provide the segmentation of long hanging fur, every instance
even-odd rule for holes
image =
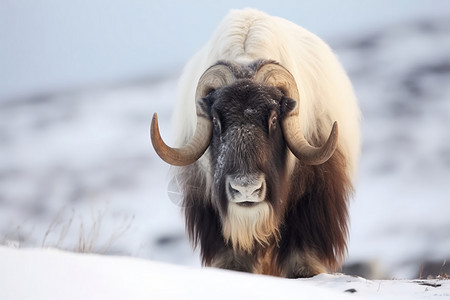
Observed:
[[[280,240],[280,250],[277,262],[281,265],[289,261],[289,256],[294,250],[298,250],[315,255],[317,259],[325,270],[336,272],[347,252],[348,218],[347,204],[353,189],[350,180],[343,170],[345,160],[338,149],[329,161],[319,166],[305,166],[298,163],[291,182],[297,183],[291,193],[284,223],[281,230],[282,237],[288,237]]]
[[[194,248],[200,246],[201,256],[203,264],[208,266],[211,265],[215,254],[225,247],[225,243],[222,234],[222,227],[217,209],[212,204],[209,194],[205,192],[206,188],[206,179],[196,163],[180,170],[180,174],[184,182],[182,182],[183,192],[183,208],[185,216],[186,226],[187,233]]]

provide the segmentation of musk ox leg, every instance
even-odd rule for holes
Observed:
[[[256,263],[256,259],[252,256],[246,253],[239,251],[235,251],[231,249],[226,249],[220,252],[216,255],[212,261],[211,266],[213,267],[231,270],[245,272],[254,273]]]
[[[305,250],[298,250],[296,251],[292,251],[284,261],[281,266],[282,272],[281,276],[288,278],[303,278],[312,277],[321,273],[327,272],[326,266],[324,266],[313,252]]]

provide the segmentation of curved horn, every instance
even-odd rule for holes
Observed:
[[[254,77],[255,81],[264,83],[278,88],[288,97],[296,101],[296,105],[287,115],[282,122],[282,127],[285,139],[288,146],[292,153],[301,161],[311,165],[318,165],[327,161],[333,154],[337,146],[338,132],[337,122],[334,122],[331,132],[326,142],[320,147],[311,146],[305,138],[299,123],[299,94],[295,80],[291,73],[279,64],[273,63],[269,63],[262,66],[257,72]]]
[[[212,125],[210,117],[203,110],[198,101],[209,93],[214,90],[224,86],[229,85],[235,81],[235,77],[229,68],[225,65],[214,65],[206,70],[200,78],[197,88],[195,97],[196,103],[197,123],[194,135],[187,144],[179,148],[172,148],[165,144],[160,135],[158,123],[157,114],[153,115],[150,132],[151,132],[151,140],[154,148],[158,155],[166,162],[172,165],[179,166],[185,166],[193,163],[201,157],[208,147],[212,136]]]

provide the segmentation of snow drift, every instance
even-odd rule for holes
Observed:
[[[234,299],[335,299],[403,299],[417,297],[428,299],[436,297],[450,296],[450,280],[384,281],[380,280],[372,281],[361,278],[338,274],[332,275],[324,274],[308,279],[283,279],[274,277],[207,268],[203,269],[177,266],[134,258],[71,253],[53,249],[16,249],[0,247],[0,299],[33,300],[43,299],[47,300],[58,299],[94,299],[98,300],[133,299]]]

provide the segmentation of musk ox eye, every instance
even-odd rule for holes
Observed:
[[[271,126],[276,126],[277,124],[277,120],[278,122],[277,117],[273,117],[271,120]]]
[[[219,134],[221,133],[221,124],[219,119],[217,115],[215,113],[212,120],[213,123],[214,129],[218,135]]]
[[[220,125],[220,123],[216,117],[213,118],[213,123],[215,127],[219,127]]]
[[[272,131],[276,129],[277,128],[278,120],[276,112],[272,111],[269,119],[269,130]]]

